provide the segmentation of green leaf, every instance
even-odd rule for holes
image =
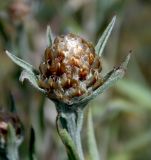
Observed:
[[[104,32],[98,42],[95,48],[97,54],[100,56],[102,55],[104,49],[108,39],[114,26],[116,20],[116,16],[114,16],[112,20],[109,24],[105,31]]]
[[[59,116],[56,121],[57,123],[57,129],[58,133],[61,138],[61,139],[65,146],[67,151],[68,156],[68,160],[80,160],[79,156],[77,152],[76,147],[71,137],[68,133],[66,129],[63,129],[59,124],[59,118],[60,120]]]
[[[34,68],[31,64],[30,64],[26,62],[12,54],[8,51],[6,50],[5,52],[10,59],[15,63],[25,70],[26,70],[31,73],[33,74],[37,74],[39,72],[35,69]]]
[[[38,79],[36,75],[26,70],[23,70],[20,76],[19,80],[22,82],[26,79],[30,82],[32,86],[33,86],[37,89],[43,93],[45,93],[45,90],[41,89],[38,84]]]
[[[88,141],[88,145],[90,160],[100,160],[97,147],[96,141],[95,137],[93,124],[92,117],[91,109],[89,108],[88,112],[87,121],[87,131]]]
[[[63,142],[66,147],[68,153],[69,159],[70,160],[80,160],[80,159],[76,150],[76,148],[70,136],[65,129],[59,129],[59,134]]]
[[[48,47],[52,45],[53,41],[53,36],[52,31],[50,26],[47,26],[46,36],[47,40]]]
[[[106,90],[112,86],[120,79],[122,79],[125,74],[126,69],[129,61],[130,59],[130,54],[129,54],[126,59],[119,67],[115,68],[109,72],[105,77],[104,75],[104,82],[102,86],[101,86],[90,94],[90,95],[80,101],[81,103],[85,103],[96,97],[98,95],[102,93]]]

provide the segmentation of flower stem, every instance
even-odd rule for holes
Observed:
[[[10,148],[9,148],[7,157],[8,157],[9,160],[19,160],[18,152],[18,148],[13,147],[15,148],[12,147]]]
[[[82,148],[81,139],[81,135],[80,135],[83,123],[83,111],[82,109],[78,109],[73,111],[69,110],[71,111],[59,110],[58,113],[58,119],[60,122],[62,129],[65,129],[70,136],[74,144],[75,144],[76,150],[79,156],[80,160],[84,160],[84,156]],[[58,126],[56,127],[61,127],[59,126]]]

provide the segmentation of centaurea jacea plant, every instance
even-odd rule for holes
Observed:
[[[26,79],[30,81],[32,85],[44,94],[55,103],[58,114],[56,121],[57,129],[60,136],[67,149],[68,159],[75,159],[84,160],[80,136],[83,120],[83,111],[85,107],[89,102],[92,99],[103,92],[124,76],[125,72],[130,56],[130,54],[123,63],[119,67],[115,68],[108,73],[104,77],[101,73],[102,67],[101,56],[107,41],[110,35],[114,25],[116,17],[114,17],[102,35],[95,47],[89,42],[79,36],[70,33],[70,34],[59,36],[57,36],[54,41],[50,27],[47,28],[47,36],[49,44],[45,51],[44,57],[41,63],[38,72],[33,66],[22,60],[18,58],[6,50],[6,54],[18,65],[23,68],[20,78],[22,82]]]

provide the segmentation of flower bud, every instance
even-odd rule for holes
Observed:
[[[102,82],[100,75],[101,69],[102,71],[101,61],[100,57],[96,54],[95,55],[95,50],[92,44],[79,36],[69,33],[69,34],[56,37],[51,47],[46,48],[43,60],[39,67],[40,73],[39,80],[39,84],[40,88],[46,90],[48,97],[53,100],[62,101],[66,103],[72,103],[73,99],[83,97],[88,95],[100,86],[101,86]]]
[[[9,5],[8,10],[9,16],[10,16],[12,20],[18,21],[22,21],[30,11],[30,7],[24,2],[19,0],[13,0],[13,2]]]
[[[15,131],[17,140],[16,143],[16,144],[20,145],[20,144],[22,141],[23,134],[21,121],[20,121],[18,116],[14,113],[0,111],[0,149],[5,149],[5,148],[9,142],[8,141],[7,137],[8,133],[8,128],[10,123],[11,124]]]

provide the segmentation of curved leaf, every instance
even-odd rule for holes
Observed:
[[[39,72],[35,69],[34,68],[31,64],[30,64],[17,57],[8,51],[6,50],[5,52],[10,59],[15,63],[25,70],[28,70],[26,71],[30,72],[34,74],[37,74]]]
[[[45,90],[41,89],[38,84],[38,81],[37,76],[30,72],[26,70],[23,70],[20,76],[19,80],[22,82],[26,79],[30,82],[32,86],[33,86],[40,91],[44,93],[45,93]]]

